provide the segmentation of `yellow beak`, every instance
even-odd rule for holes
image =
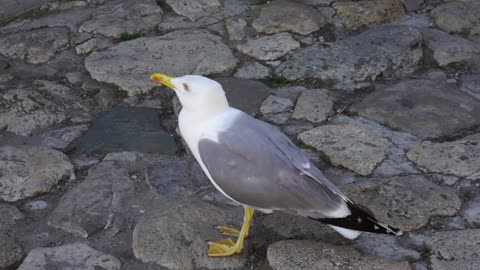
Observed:
[[[158,83],[160,83],[172,89],[174,89],[174,85],[171,83],[171,79],[172,81],[173,77],[169,76],[159,73],[153,73],[150,78],[154,81]]]

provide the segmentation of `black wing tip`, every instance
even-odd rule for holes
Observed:
[[[403,232],[399,229],[393,227],[386,224],[381,223],[367,210],[362,209],[361,207],[351,202],[347,202],[347,204],[351,213],[349,216],[342,218],[330,218],[314,219],[327,224],[358,231],[377,233],[384,234],[399,236],[403,235]]]

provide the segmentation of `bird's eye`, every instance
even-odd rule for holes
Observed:
[[[183,87],[186,91],[190,91],[189,86],[185,83],[183,83]]]

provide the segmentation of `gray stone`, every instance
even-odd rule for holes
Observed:
[[[85,75],[81,72],[70,72],[66,74],[65,75],[66,79],[72,84],[79,84],[85,79]]]
[[[179,15],[187,17],[191,20],[194,21],[202,17],[207,17],[212,15],[217,12],[221,10],[221,3],[217,0],[166,0],[166,4],[168,5]]]
[[[286,33],[281,33],[270,36],[266,36],[255,39],[249,39],[246,43],[238,45],[237,48],[240,52],[253,57],[259,60],[274,60],[279,58],[283,56],[292,50],[296,49],[300,47],[300,43],[293,38],[290,34]]]
[[[263,114],[267,114],[285,112],[291,110],[293,107],[293,103],[290,99],[279,97],[273,95],[270,95],[263,101],[259,111]]]
[[[143,108],[114,107],[111,111],[98,118],[89,130],[77,141],[76,146],[77,151],[83,153],[104,153],[122,151],[136,151],[149,153],[174,154],[179,149],[173,137],[162,129],[159,112],[155,109]]]
[[[385,157],[385,150],[392,145],[388,140],[378,136],[362,126],[347,124],[335,124],[333,125],[324,125],[302,133],[298,135],[298,139],[308,146],[313,147],[325,154],[334,165],[339,165],[347,168],[361,175],[369,175],[379,163],[383,161]]]
[[[64,121],[67,117],[68,113],[66,110],[66,102],[58,98],[52,99],[50,95],[41,91],[38,86],[20,86],[19,88],[7,90],[0,97],[0,107],[4,107],[0,112],[0,127],[6,127],[6,130],[21,135],[29,135],[36,131]],[[65,86],[58,85],[60,88]],[[43,82],[38,83],[43,85]]]
[[[223,4],[224,8],[223,7],[224,16],[226,17],[230,17],[242,14],[246,11],[250,9],[250,6],[243,0],[224,0]]]
[[[479,100],[480,100],[480,75],[470,75],[472,76],[467,76],[462,78],[461,81],[462,83],[460,88],[463,92],[467,93],[472,96]]]
[[[132,246],[135,256],[143,262],[153,262],[169,269],[177,269],[181,270],[194,269],[233,269],[242,268],[246,262],[246,251],[234,256],[213,258],[207,256],[208,245],[205,242],[219,239],[223,236],[214,229],[215,225],[223,224],[229,220],[231,221],[231,214],[227,216],[225,209],[220,208],[206,203],[193,203],[191,204],[176,206],[164,212],[151,212],[139,221],[135,227],[133,235],[133,242]]]
[[[402,3],[398,0],[364,0],[362,1],[337,1],[331,6],[336,10],[337,14],[341,19],[344,25],[348,28],[358,28],[358,27],[375,23],[380,23],[395,20],[403,16],[405,13]]]
[[[248,79],[261,79],[269,77],[271,74],[271,69],[257,62],[247,62],[246,64],[242,66],[235,72],[234,77]]]
[[[332,86],[332,88],[335,90],[346,91],[351,91],[360,90],[368,88],[372,86],[372,83],[370,82],[356,82],[348,81],[342,82],[340,81]]]
[[[393,26],[406,26],[418,28],[428,28],[434,26],[433,20],[427,15],[429,14],[422,14],[410,13],[395,21],[386,24],[386,25]]]
[[[78,30],[79,26],[86,20],[90,19],[94,10],[87,8],[74,8],[76,9],[64,10],[50,13],[44,16],[33,18],[29,18],[18,20],[13,21],[5,26],[0,28],[0,33],[7,33],[26,32],[35,29],[50,27],[64,27],[69,28],[73,36],[71,40],[75,40],[75,34]]]
[[[413,249],[402,247],[398,242],[396,236],[387,235],[381,234],[365,233],[360,236],[355,242],[353,246],[359,251],[363,254],[371,256],[380,257],[393,260],[419,260],[421,257],[421,253]]]
[[[288,122],[292,114],[289,112],[284,113],[270,114],[264,116],[264,117],[267,121],[275,124],[282,125]]]
[[[136,105],[136,107],[145,108],[157,109],[158,110],[162,108],[160,100],[144,100],[142,101]]]
[[[262,7],[259,17],[252,22],[252,27],[257,31],[269,34],[283,32],[292,32],[304,35],[317,31],[326,24],[326,22],[322,15],[314,8],[308,5],[287,1],[282,0],[278,1],[272,1]],[[295,13],[295,17],[291,15]]]
[[[404,231],[411,231],[416,230],[426,225],[430,217],[439,215],[446,216],[454,215],[461,208],[461,200],[453,189],[442,187],[432,183],[425,178],[419,175],[401,176],[400,177],[365,179],[339,187],[345,194],[354,201],[369,208],[379,220]]]
[[[407,153],[408,158],[417,164],[421,168],[429,172],[448,174],[464,178],[475,180],[480,178],[480,134],[475,134],[456,141],[440,143],[425,142],[417,145]]]
[[[356,81],[375,80],[376,77],[391,70],[398,72],[402,71],[407,73],[413,71],[421,60],[422,56],[422,49],[420,45],[422,38],[421,33],[413,27],[387,27],[385,26],[372,29],[355,36],[351,36],[336,42],[330,47],[326,48],[322,48],[316,45],[296,50],[288,57],[286,62],[278,67],[276,72],[282,75],[289,80],[294,80],[302,78],[310,78],[336,82],[341,81]]]
[[[74,47],[77,54],[87,54],[95,50],[100,50],[105,49],[112,46],[114,44],[113,43],[110,39],[106,38],[92,38]]]
[[[68,48],[69,46],[69,32],[67,28],[55,27],[53,28],[46,28],[34,30],[27,32],[23,32],[6,35],[0,39],[0,53],[6,56],[27,61],[34,64],[43,63],[49,60],[58,52]]]
[[[153,31],[161,20],[163,15],[163,11],[154,1],[144,0],[131,0],[124,3],[113,2],[110,4],[106,4],[96,9],[93,18],[83,23],[80,27],[78,32],[87,32],[97,34],[101,34],[109,37],[120,38],[123,33],[135,34]]]
[[[245,28],[247,26],[247,22],[242,18],[230,18],[226,20],[225,25],[229,35],[229,39],[232,41],[240,41],[244,39],[246,37]]]
[[[37,201],[32,201],[25,204],[24,207],[26,209],[30,211],[37,210],[42,210],[47,208],[48,206],[48,202],[41,200],[35,200]]]
[[[408,261],[395,261],[379,258],[364,256],[351,247],[345,246],[334,246],[320,242],[293,240],[287,240],[274,243],[268,247],[267,258],[270,266],[275,270],[307,269],[316,270],[326,269],[333,270],[349,269],[364,270],[411,270]]]
[[[0,203],[0,215],[2,218],[0,221],[0,231],[1,231],[11,226],[15,225],[16,221],[24,219],[25,217],[15,206],[7,204]],[[2,263],[0,263],[0,267],[2,267]],[[0,258],[2,257],[0,254]],[[1,258],[0,261],[2,260]]]
[[[302,92],[298,100],[293,113],[293,119],[304,119],[316,124],[320,123],[326,120],[333,112],[333,98],[329,95],[327,90],[321,89],[313,89]]]
[[[95,158],[90,158],[84,155],[79,155],[81,156],[73,157],[71,158],[72,164],[76,167],[74,168],[80,169],[84,168],[89,167],[98,163],[99,163],[99,160]]]
[[[190,29],[208,28],[212,26],[222,22],[222,20],[218,18],[211,16],[203,17],[198,20],[193,22],[189,19],[185,17],[181,16],[170,16],[164,18],[160,24],[158,25],[158,29],[163,32],[175,30],[185,29],[192,30]]]
[[[423,0],[400,0],[403,4],[406,10],[406,12],[410,12],[420,10],[424,4],[425,1]]]
[[[305,91],[306,91],[306,88],[302,86],[283,86],[285,87],[276,88],[274,91],[275,95],[281,97],[287,98],[293,100],[297,100],[298,97]]]
[[[89,169],[86,179],[63,195],[57,206],[47,219],[49,225],[75,235],[85,238],[107,227],[115,215],[120,215],[125,207],[125,197],[131,196],[134,193],[133,184],[126,170],[118,167],[112,161],[106,161],[99,164]]]
[[[440,70],[435,70],[428,72],[428,74],[427,75],[430,80],[442,82],[447,80],[447,74],[444,72]]]
[[[319,5],[320,6],[327,5],[327,6],[331,4],[334,0],[294,0],[294,1],[303,3],[307,5],[311,5],[315,6]]]
[[[85,59],[85,66],[93,78],[102,82],[112,83],[127,91],[130,96],[146,92],[158,85],[148,79],[152,72],[163,71],[172,76],[181,76],[187,74],[207,75],[228,72],[236,66],[237,60],[227,46],[221,42],[221,38],[202,30],[203,31],[175,31],[159,37],[138,38],[134,40],[123,42],[105,51],[92,53]],[[125,76],[126,72],[130,76]]]
[[[80,242],[54,247],[42,247],[36,248],[30,251],[27,256],[17,270],[48,270],[53,268],[51,267],[60,267],[64,269],[71,269],[94,270],[100,269],[109,270],[121,270],[121,262],[113,256],[96,250],[81,242]]]
[[[5,22],[25,13],[32,11],[41,7],[52,0],[24,0],[20,1],[16,0],[2,0],[2,8],[0,11],[0,23]]]
[[[307,122],[301,122],[297,123],[294,123],[282,128],[283,132],[284,132],[289,135],[295,136],[304,131],[309,130],[313,128],[313,126],[311,123]]]
[[[449,3],[445,3],[438,6],[430,12],[439,28],[448,32],[459,33],[464,33],[468,34],[477,27],[480,23],[480,3],[477,1],[450,1]]]
[[[478,228],[480,227],[480,197],[475,197],[475,198],[467,202],[464,207],[463,214],[463,215],[468,222],[470,226]]]
[[[268,96],[270,89],[263,84],[257,81],[245,79],[233,78],[220,78],[215,80],[221,84],[225,92],[230,105],[235,108],[239,109],[251,115],[256,114],[260,107],[263,100]]]
[[[13,267],[21,260],[24,255],[22,248],[16,243],[12,236],[2,231],[0,234],[0,269],[14,269]]]
[[[46,132],[42,135],[42,139],[41,144],[44,146],[51,147],[56,149],[63,150],[67,149],[71,142],[80,137],[84,132],[88,130],[88,125],[78,125],[76,126],[72,126],[59,129]]]
[[[473,58],[480,55],[480,45],[476,42],[465,39],[459,36],[451,35],[446,32],[436,29],[426,29],[422,31],[426,46],[431,51],[436,62],[441,66],[446,66],[452,63],[469,62]]]
[[[343,243],[345,242],[344,238],[331,228],[325,224],[314,220],[299,216],[287,214],[282,212],[275,211],[271,214],[257,218],[256,222],[260,223],[270,231],[274,232],[283,238],[289,239],[308,240],[320,240],[331,243]]]
[[[430,265],[432,270],[475,270],[480,260],[480,229],[475,229],[473,230],[452,231],[438,232],[434,233],[431,237],[426,240],[426,245],[430,252]]]
[[[455,86],[438,82],[426,80],[406,80],[401,82],[380,91],[374,92],[368,95],[359,103],[353,105],[350,110],[360,115],[374,120],[395,129],[399,129],[413,134],[421,138],[436,138],[451,135],[463,130],[480,125],[480,102],[458,90]]]
[[[21,146],[17,147],[9,146],[2,146],[0,149],[0,166],[2,173],[0,176],[0,199],[7,201],[16,201],[28,197],[32,197],[42,193],[48,192],[51,188],[63,178],[75,179],[73,167],[66,155],[56,150],[45,147],[33,146]]]

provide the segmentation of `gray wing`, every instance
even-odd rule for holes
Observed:
[[[340,208],[345,208],[347,199],[308,159],[285,135],[270,125],[244,114],[240,115],[229,129],[219,134],[218,143],[205,138],[199,141],[199,153],[202,160],[213,180],[224,192],[238,202],[257,208],[289,211],[317,218],[327,217]]]

